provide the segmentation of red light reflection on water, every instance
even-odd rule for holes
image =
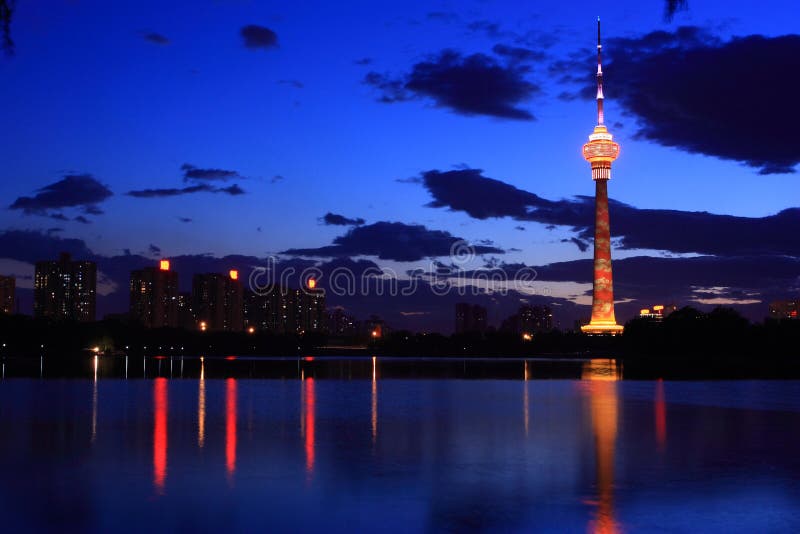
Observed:
[[[156,378],[153,383],[154,417],[153,446],[153,469],[154,487],[157,494],[163,495],[164,491],[167,471],[168,425],[167,419],[168,415],[167,378]]]
[[[666,445],[667,436],[666,405],[663,379],[659,379],[656,383],[655,396],[655,422],[656,438],[659,449],[663,450]]]
[[[226,469],[229,480],[231,483],[236,467],[237,441],[237,387],[236,380],[229,377],[226,381],[226,438],[225,442],[226,464]]]
[[[303,426],[305,442],[306,472],[309,477],[313,474],[315,459],[315,390],[314,379],[310,377],[302,381],[302,392]]]

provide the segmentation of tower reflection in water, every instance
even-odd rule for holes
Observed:
[[[307,476],[309,480],[313,474],[315,461],[315,386],[313,377],[304,377],[301,382],[302,406],[302,424],[301,429],[304,437],[306,470]]]
[[[236,468],[237,440],[237,384],[235,378],[228,378],[226,381],[226,433],[225,446],[226,468],[229,484],[233,484],[233,478]]]
[[[154,487],[157,494],[163,495],[164,493],[167,470],[168,426],[168,395],[167,390],[168,386],[166,378],[156,378],[153,382],[154,420],[153,441],[153,471]]]
[[[591,418],[595,442],[597,497],[597,507],[594,520],[590,524],[589,531],[597,533],[615,533],[621,531],[614,517],[614,469],[618,414],[618,401],[617,380],[622,376],[615,360],[592,360],[584,364],[582,378],[587,381],[581,383],[589,398]]]

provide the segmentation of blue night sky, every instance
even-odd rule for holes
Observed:
[[[592,93],[596,15],[603,17],[606,120],[622,148],[609,186],[611,213],[619,319],[626,320],[640,307],[663,300],[682,305],[735,304],[755,319],[766,315],[766,300],[797,295],[800,273],[800,219],[796,165],[800,160],[797,93],[800,50],[796,0],[757,2],[694,2],[667,20],[661,0],[526,4],[515,1],[415,2],[254,2],[245,0],[176,2],[18,1],[11,25],[14,54],[0,58],[0,185],[6,209],[0,211],[0,272],[17,275],[22,289],[31,287],[32,262],[47,251],[89,251],[106,277],[99,311],[123,311],[126,300],[125,271],[158,257],[184,258],[185,273],[243,263],[242,270],[275,253],[284,261],[364,260],[401,271],[449,260],[434,237],[462,238],[485,247],[473,266],[535,266],[539,274],[534,295],[480,296],[474,301],[492,303],[495,322],[524,300],[552,303],[564,327],[588,313],[591,272],[591,203],[593,184],[580,150],[596,120]],[[421,297],[408,300],[328,300],[361,315],[380,313],[397,326],[450,325],[454,300],[438,301]],[[351,220],[345,224],[324,224],[326,212]],[[382,251],[410,239],[419,249]],[[124,255],[131,261],[103,269]]]

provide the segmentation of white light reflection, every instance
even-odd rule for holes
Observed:
[[[524,363],[523,406],[524,421],[524,425],[525,435],[528,436],[529,432],[529,394],[528,390],[529,370],[528,363],[527,359]]]
[[[98,386],[97,382],[99,362],[99,358],[96,354],[94,357],[94,378],[93,382],[92,405],[91,437],[90,441],[93,445],[96,439],[97,429],[98,396]]]
[[[377,410],[378,406],[377,389],[377,359],[374,355],[372,358],[372,381],[371,404],[371,419],[372,441],[374,446],[377,436],[378,414]]]

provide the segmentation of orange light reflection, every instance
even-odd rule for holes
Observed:
[[[154,486],[157,494],[162,495],[164,494],[165,483],[167,471],[168,425],[167,419],[168,415],[167,378],[156,378],[154,381],[154,421],[153,444],[153,456]]]
[[[596,516],[594,520],[590,525],[590,532],[608,534],[620,532],[620,528],[614,517],[614,472],[615,452],[618,418],[617,384],[604,377],[598,380],[593,380],[585,384],[590,397],[592,423],[594,428],[597,478],[597,486],[598,498]]]
[[[529,384],[527,380],[523,382],[524,391],[523,389],[523,405],[524,425],[525,435],[528,436],[529,434],[529,421],[530,417],[529,410],[529,394],[528,390]]]
[[[206,407],[206,388],[204,376],[204,361],[201,356],[201,366],[199,383],[198,402],[198,447],[203,449],[205,440],[205,429]]]

